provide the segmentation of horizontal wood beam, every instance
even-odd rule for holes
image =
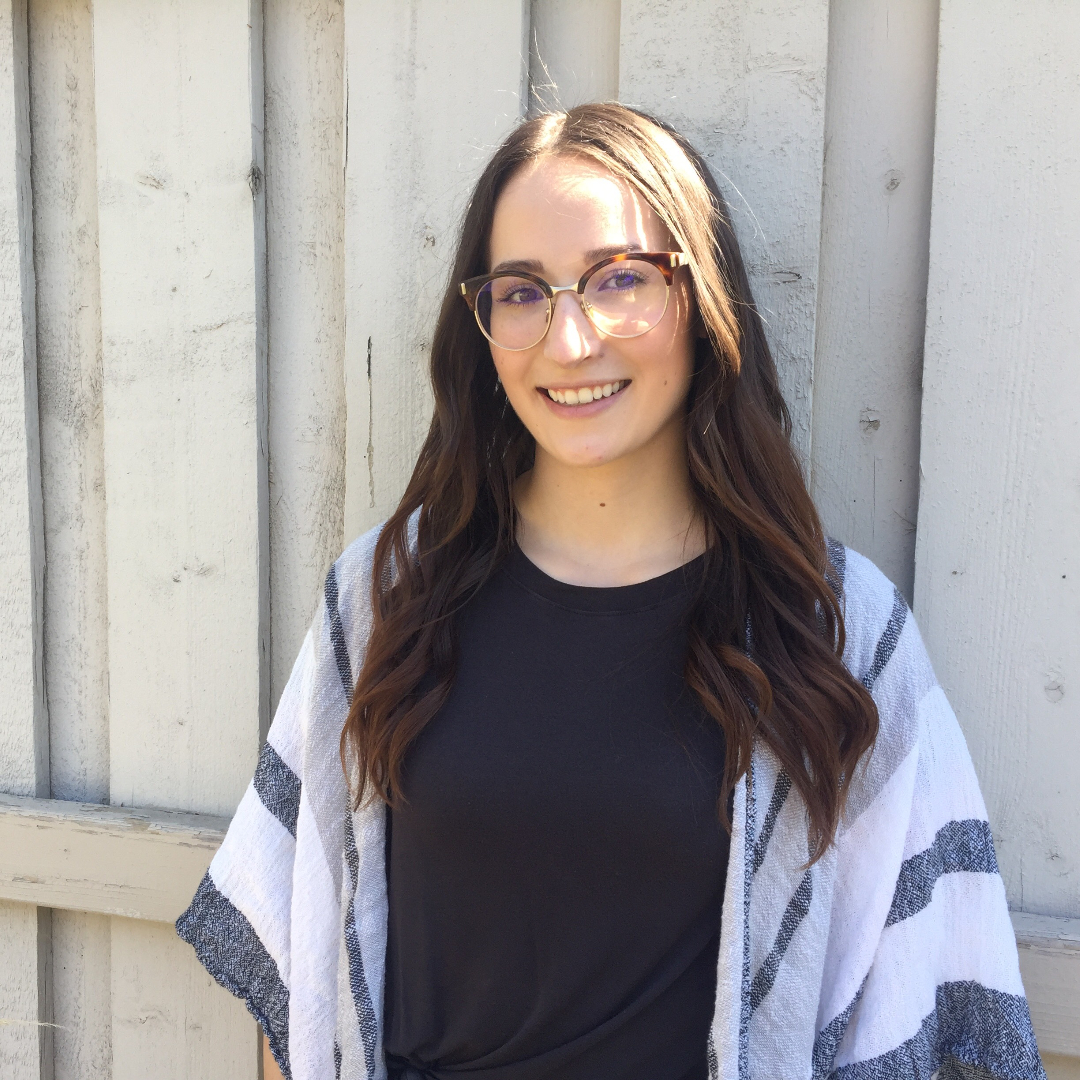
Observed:
[[[4,795],[0,797],[0,899],[65,909],[111,914],[153,921],[174,921],[188,904],[224,836],[230,819],[211,815],[137,809]],[[1041,1049],[1046,1053],[1080,1056],[1080,919],[1067,919],[1012,912],[1021,968]]]
[[[1040,1048],[1043,1053],[1080,1057],[1080,918],[1059,918],[1015,912],[1011,915],[1018,946],[1021,972]]]
[[[154,921],[173,922],[187,906],[224,835],[230,819],[210,815],[139,809],[4,795],[0,795],[0,898],[48,907],[109,914]]]

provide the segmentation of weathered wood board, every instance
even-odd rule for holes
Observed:
[[[619,91],[622,101],[645,109],[681,130],[705,156],[727,200],[792,415],[795,444],[808,467],[811,450],[814,331],[818,298],[829,0],[806,0],[797,4],[747,5],[740,0],[706,3],[678,0],[659,6],[646,0],[622,0]]]
[[[344,294],[344,12],[342,0],[268,0],[265,6],[266,155],[270,583],[271,599],[271,709],[276,705],[315,610],[328,566],[343,548],[345,475]]]
[[[1021,972],[1041,1052],[1080,1058],[1080,919],[1053,918],[1014,912],[1012,918],[1017,938]]]
[[[390,5],[372,0],[346,0],[348,115],[346,181],[346,382],[348,417],[347,440],[346,540],[384,519],[400,500],[431,416],[428,364],[430,337],[447,280],[457,229],[471,186],[497,144],[523,113],[527,73],[529,4],[518,0],[426,0]]]
[[[567,109],[585,102],[618,100],[621,15],[621,0],[591,0],[583,5],[579,0],[533,0],[531,7],[531,27],[529,37],[529,86],[528,109],[530,115],[558,109]]]
[[[938,0],[910,0],[900,5],[884,0],[833,0],[830,11],[820,258],[813,375],[813,430],[810,487],[828,532],[873,560],[911,601],[913,595],[922,363],[932,175]]]
[[[265,264],[262,5],[244,0],[168,0],[135,8],[118,0],[95,0],[94,17],[108,573],[111,803],[231,814],[252,774],[269,704]],[[162,1080],[192,1076],[256,1076],[255,1022],[201,971],[192,951],[167,928],[113,919],[111,939],[113,1080],[142,1076],[150,1059]]]
[[[174,922],[186,908],[222,839],[229,819],[206,815],[144,810],[0,795],[0,899],[156,921]]]
[[[43,668],[43,591],[44,557],[38,418],[30,148],[27,12],[23,0],[0,3],[0,688],[0,789],[26,795],[49,795],[48,729]],[[0,909],[0,1059],[9,1080],[44,1080],[51,1075],[51,1018],[47,996],[51,912],[26,905],[2,903]]]
[[[1080,206],[1075,197],[1080,125],[1080,5],[1056,2],[1025,6],[942,0],[922,422],[921,479],[914,607],[937,671],[964,728],[986,798],[1010,903],[1015,909],[1072,917],[1080,916],[1080,804],[1077,799],[1076,762],[1080,760],[1080,559],[1080,279],[1075,270],[1080,244]]]
[[[44,583],[44,666],[48,702],[50,787],[54,798],[107,802],[109,789],[108,690],[104,459],[102,406],[92,14],[89,0],[32,0],[29,5],[30,105],[33,135],[32,174],[37,325],[37,357],[43,509],[47,571]],[[107,1077],[111,1059],[109,1011],[109,926],[104,917],[54,910],[52,917],[53,1080]]]

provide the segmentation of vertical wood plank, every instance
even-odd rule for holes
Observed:
[[[48,694],[52,797],[106,803],[109,779],[105,502],[92,15],[89,0],[33,0],[30,5],[31,109],[33,128],[34,249],[36,274],[38,378],[45,538],[48,566],[44,595],[46,679]]]
[[[886,0],[832,0],[825,129],[826,140],[814,378],[811,490],[829,532],[874,560],[910,600],[913,592],[922,358],[929,237],[937,41],[938,0],[911,0],[899,6]]]
[[[171,807],[231,814],[252,773],[268,703],[265,358],[265,233],[262,146],[262,6],[245,0],[162,0],[133,6],[121,0],[94,0],[94,12],[107,522],[110,689],[111,800],[114,804]],[[254,1023],[225,991],[215,986],[170,927],[113,920],[111,939],[113,1080],[145,1076],[148,1061],[162,1080],[195,1076],[234,1080],[258,1072]]]
[[[829,0],[806,0],[797,4],[748,5],[738,0],[676,0],[659,6],[649,0],[622,0],[619,93],[624,103],[641,107],[675,126],[704,154],[728,201],[757,302],[763,314],[793,422],[793,439],[805,464],[810,460],[815,311],[817,305]]]
[[[253,128],[253,58],[261,61],[261,41],[247,0],[172,0],[133,7],[121,0],[97,0],[94,9],[107,519],[112,803],[231,814],[253,772],[263,712],[265,529],[260,491],[265,483],[264,376],[259,340],[262,176],[254,157],[262,132]]]
[[[54,909],[52,913],[52,951],[54,1043],[54,1080],[108,1080],[112,1075],[111,919],[100,915]]]
[[[596,0],[583,4],[578,0],[532,0],[529,45],[529,114],[534,115],[541,112],[566,109],[585,102],[616,100],[619,94],[620,0]]]
[[[265,21],[269,453],[270,484],[271,706],[276,705],[314,612],[326,570],[343,546],[345,477],[344,292],[344,15],[342,0],[266,0]]]
[[[254,1080],[258,1072],[258,1049],[256,1028],[243,1003],[218,987],[204,969],[190,958],[191,948],[178,938],[171,925],[116,918],[112,920],[113,958],[113,1080],[144,1080],[149,1075],[181,1080]]]
[[[27,12],[23,0],[0,4],[0,688],[0,789],[12,794],[49,795],[47,714],[45,704],[42,646],[42,601],[44,562],[37,393],[28,67]],[[0,1021],[0,1059],[10,1080],[42,1080],[51,1076],[52,1050],[49,1004],[50,911],[26,905],[0,903]]]
[[[499,141],[522,115],[527,74],[528,3],[521,0],[421,0],[389,5],[371,0],[346,0],[348,87],[348,150],[346,170],[346,388],[348,412],[347,444],[346,535],[352,537],[385,518],[399,501],[429,421],[431,404],[427,370],[430,337],[447,278],[457,230],[472,184]]]
[[[50,778],[53,798],[107,802],[109,784],[104,459],[103,441],[92,17],[89,0],[31,0],[29,7],[30,96],[39,404],[46,568],[44,585],[45,675],[49,709]],[[56,1080],[108,1077],[111,1064],[109,919],[103,917],[56,910],[51,917],[52,940],[54,1071]]]
[[[965,730],[985,793],[1010,903],[1021,910],[1056,916],[1080,916],[1080,806],[1076,798],[1075,762],[1080,759],[1080,567],[1076,539],[1080,531],[1080,305],[1080,206],[1075,198],[1077,150],[1080,145],[1080,6],[1059,0],[1025,6],[942,0],[921,448],[922,475],[916,556],[915,609],[939,674]]]

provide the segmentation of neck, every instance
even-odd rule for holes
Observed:
[[[598,587],[633,584],[664,574],[693,559],[704,550],[704,531],[697,513],[688,474],[684,436],[680,426],[675,425],[646,448],[594,467],[562,464],[538,447],[533,470],[520,478],[514,495],[519,517],[518,544],[534,564],[554,578],[574,584]]]

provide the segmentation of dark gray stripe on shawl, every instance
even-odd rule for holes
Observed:
[[[816,1036],[812,1054],[812,1080],[825,1080],[831,1072],[837,1052],[849,1025],[851,1017],[863,994],[867,981],[868,975],[863,981],[852,1001],[831,1021]]]
[[[333,1049],[335,1068],[335,1080],[340,1080],[341,1075],[342,1057],[341,1049],[339,1043],[335,1040]]]
[[[777,776],[769,806],[762,826],[761,833],[754,846],[752,872],[756,874],[763,862],[779,815],[791,789],[791,779],[782,769]]]
[[[295,839],[301,788],[300,780],[279,755],[270,742],[265,742],[260,752],[258,764],[252,782],[256,792],[266,809],[277,818]]]
[[[773,987],[781,964],[795,932],[809,911],[813,894],[812,872],[807,870],[787,905],[773,945],[753,979],[750,996],[750,1008],[752,1015]]]
[[[753,876],[752,869],[754,838],[756,827],[756,783],[754,763],[752,759],[745,777],[745,819],[743,883],[744,890],[742,940],[742,969],[741,976],[738,1063],[738,1080],[749,1080],[749,1026],[752,1015],[751,1000],[750,919],[750,905]]]
[[[870,667],[861,680],[866,689],[871,690],[896,650],[897,645],[907,617],[908,610],[906,601],[894,586],[893,595],[893,606],[888,622],[877,643],[873,660]]]
[[[719,1062],[714,1040],[711,1031],[707,1041],[707,1063],[709,1080],[719,1080]]]
[[[950,821],[938,831],[930,847],[904,861],[901,867],[890,911],[885,925],[890,926],[915,914],[930,904],[935,883],[944,873],[967,872],[997,874],[999,870],[989,823],[976,819]]]
[[[326,606],[330,625],[330,635],[338,672],[347,700],[351,702],[353,683],[350,658],[348,652],[339,607],[339,596],[336,566],[332,564],[327,576],[324,590]]]
[[[1024,998],[987,988],[975,982],[950,982],[937,987],[935,1011],[925,1018],[918,1033],[894,1050],[871,1060],[849,1064],[831,1074],[837,1080],[928,1080],[940,1067],[943,1076],[980,1077],[996,1080],[1046,1080],[1033,1033],[1028,1006]]]
[[[839,600],[843,594],[846,575],[846,547],[831,537],[826,537],[826,550],[831,566],[826,572],[826,580]]]
[[[277,966],[246,917],[217,889],[210,875],[206,873],[189,907],[175,923],[178,936],[191,945],[203,966],[226,990],[243,1000],[266,1034],[271,1051],[286,1080],[291,1078],[288,1050],[289,1034],[289,992],[283,983]]]
[[[350,897],[346,913],[344,934],[349,971],[349,981],[363,1046],[368,1078],[376,1076],[376,1051],[378,1035],[378,1025],[365,973],[355,914],[355,895],[358,883],[358,870],[359,858],[353,828],[351,813],[346,815],[345,828],[345,856],[350,876]]]

